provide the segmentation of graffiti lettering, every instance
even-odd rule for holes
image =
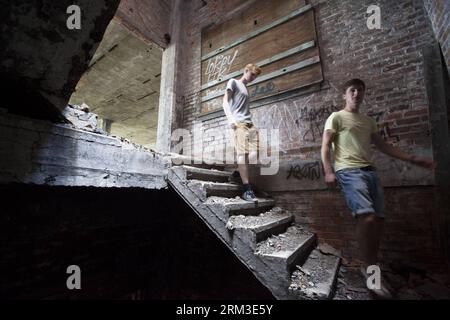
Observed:
[[[339,110],[339,108],[333,105],[330,106],[317,108],[310,108],[306,106],[300,109],[300,116],[296,121],[297,125],[299,121],[307,121],[309,122],[322,121],[326,120],[331,113]]]
[[[320,179],[322,170],[318,161],[315,161],[315,162],[304,164],[291,165],[288,174],[286,178],[288,180],[291,176],[299,180],[307,179],[312,180],[316,180]]]
[[[303,107],[299,109],[299,117],[294,121],[300,129],[302,126],[305,130],[302,135],[303,141],[314,142],[322,137],[324,124],[325,121],[332,112],[339,110],[337,106],[332,105],[324,107],[316,108],[311,108],[307,106]]]
[[[271,81],[270,81],[265,85],[261,86],[259,85],[255,85],[250,95],[250,98],[252,98],[258,95],[261,95],[273,92],[275,89],[275,84]]]
[[[237,49],[234,54],[224,55],[219,55],[209,60],[206,69],[205,74],[208,77],[207,82],[213,81],[217,80],[225,75],[229,72],[234,61],[238,53]]]
[[[321,123],[311,123],[308,128],[304,132],[302,137],[303,141],[314,142],[317,140],[315,139],[321,139],[323,132],[323,124]]]

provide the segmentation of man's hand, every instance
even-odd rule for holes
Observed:
[[[432,159],[428,157],[415,156],[411,156],[410,162],[416,165],[429,169],[435,169],[436,167],[436,162]]]
[[[336,186],[336,178],[335,173],[329,173],[325,174],[325,181],[329,188],[335,188]]]

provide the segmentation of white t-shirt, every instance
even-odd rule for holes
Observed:
[[[249,96],[248,91],[245,85],[239,80],[234,79],[230,79],[227,84],[226,90],[230,90],[234,93],[230,103],[230,109],[231,113],[237,122],[253,123],[252,122],[249,104]]]

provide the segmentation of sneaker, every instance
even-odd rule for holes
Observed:
[[[247,201],[257,201],[257,199],[253,191],[251,190],[249,190],[244,192],[242,198]]]

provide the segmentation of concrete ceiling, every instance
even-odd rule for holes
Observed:
[[[79,104],[86,103],[91,108],[91,112],[98,114],[100,118],[112,120],[111,134],[123,137],[142,145],[153,148],[156,142],[156,134],[160,88],[160,80],[162,56],[162,51],[158,46],[146,43],[134,35],[117,21],[113,19],[109,25],[101,42],[88,68],[78,83],[75,91],[72,95],[69,104]]]

